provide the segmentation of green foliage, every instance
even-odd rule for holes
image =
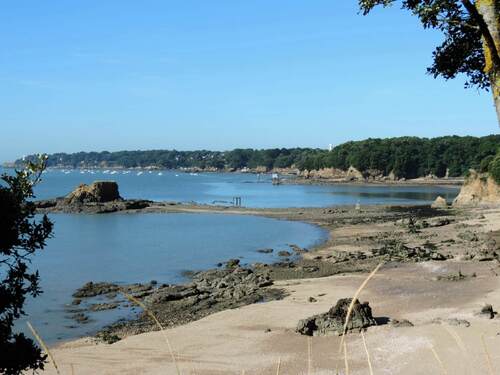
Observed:
[[[483,158],[495,155],[500,143],[500,135],[493,135],[479,138],[451,136],[428,139],[415,137],[407,137],[380,139],[368,139],[363,141],[349,142],[337,146],[331,151],[304,148],[255,150],[251,149],[237,149],[225,152],[211,151],[178,151],[160,150],[144,151],[96,152],[69,154],[53,154],[48,157],[48,166],[72,167],[122,167],[126,168],[155,166],[169,169],[192,168],[234,169],[265,167],[269,170],[273,168],[289,168],[293,166],[301,170],[315,170],[323,168],[334,168],[346,170],[352,165],[362,172],[374,170],[386,175],[392,172],[399,178],[414,178],[432,174],[442,178],[448,169],[450,177],[463,176],[469,168],[479,169]]]
[[[479,168],[479,172],[484,173],[489,171],[489,166],[492,161],[493,161],[494,157],[494,155],[489,155],[483,159],[480,164]]]
[[[489,173],[498,184],[500,184],[500,151],[490,163],[489,166]]]
[[[485,89],[491,85],[488,75],[484,72],[485,64],[485,59],[483,51],[482,35],[477,18],[469,13],[468,9],[464,5],[464,1],[458,0],[404,0],[400,2],[395,0],[359,0],[359,6],[364,15],[368,14],[374,8],[378,6],[386,7],[399,2],[402,9],[407,10],[419,18],[424,28],[432,28],[441,31],[445,37],[441,45],[437,47],[433,53],[433,63],[428,69],[428,73],[435,77],[441,76],[448,80],[454,78],[459,74],[465,74],[468,78],[465,87],[474,86]]]
[[[26,297],[30,295],[36,297],[41,291],[38,284],[39,280],[38,272],[29,270],[27,264],[34,253],[45,246],[45,241],[52,233],[52,224],[45,215],[39,222],[35,218],[35,205],[29,200],[33,197],[33,186],[38,183],[46,161],[45,157],[41,157],[35,162],[28,162],[25,170],[17,171],[14,176],[2,175],[0,186],[0,330],[0,373],[8,375],[16,375],[28,370],[43,369],[43,364],[46,358],[32,340],[20,333],[13,333],[12,328],[15,320],[24,314],[23,307]]]

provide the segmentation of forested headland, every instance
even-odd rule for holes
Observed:
[[[405,137],[378,139],[371,138],[366,140],[349,142],[338,145],[331,150],[304,148],[246,149],[235,149],[231,151],[210,151],[206,150],[192,151],[160,150],[139,151],[56,153],[48,156],[47,165],[51,167],[72,168],[162,168],[169,169],[198,168],[202,170],[223,170],[260,169],[271,170],[281,168],[294,168],[300,170],[316,170],[324,168],[333,168],[345,170],[352,166],[362,172],[375,170],[387,176],[392,172],[397,178],[416,178],[431,174],[441,178],[448,172],[448,177],[457,177],[465,175],[470,168],[485,172],[500,147],[500,135],[490,135],[485,137],[457,136],[448,136],[433,138]],[[18,159],[15,164],[20,165],[23,159]],[[34,159],[34,154],[26,159]]]

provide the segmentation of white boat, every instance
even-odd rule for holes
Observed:
[[[139,176],[143,174],[142,170],[141,172],[140,170],[137,174],[137,176]]]
[[[164,173],[160,172],[159,171],[158,176],[162,176],[163,174]]]

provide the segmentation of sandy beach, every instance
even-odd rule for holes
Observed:
[[[477,314],[487,302],[497,309],[500,304],[500,268],[497,260],[467,260],[468,253],[497,236],[500,229],[500,209],[479,208],[454,212],[452,223],[445,225],[425,228],[412,235],[389,217],[382,220],[353,220],[353,215],[366,218],[381,210],[366,208],[364,214],[340,209],[253,210],[171,206],[168,211],[185,212],[211,211],[254,214],[313,222],[330,230],[331,238],[327,243],[303,257],[329,262],[328,254],[343,252],[366,252],[381,237],[401,237],[408,246],[432,239],[442,251],[450,255],[447,261],[404,262],[389,262],[381,268],[360,295],[360,301],[369,301],[374,317],[385,324],[368,328],[364,333],[374,374],[488,374],[490,365],[494,370],[500,368],[500,356],[497,349],[500,342],[500,318],[489,319]],[[314,337],[300,335],[295,332],[298,320],[329,310],[340,298],[352,297],[368,273],[346,273],[331,276],[278,280],[273,287],[283,288],[288,295],[283,299],[219,312],[178,327],[129,336],[111,345],[87,338],[70,342],[51,349],[62,373],[89,374],[177,374],[165,337],[172,346],[179,371],[184,374],[276,374],[278,366],[280,374],[326,374],[347,373],[344,351],[339,352],[340,336]],[[356,331],[346,335],[348,374],[369,374],[367,355],[361,335]],[[476,241],[462,240],[464,231],[476,233],[481,240]],[[398,326],[393,320],[409,320],[414,326]],[[52,365],[47,363],[45,374],[56,373]],[[450,276],[463,275],[457,280]]]

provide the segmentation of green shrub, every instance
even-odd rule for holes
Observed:
[[[492,162],[495,157],[494,155],[489,155],[483,159],[480,164],[479,168],[479,172],[483,173],[488,172],[489,168],[489,164]]]
[[[489,166],[489,173],[498,184],[500,184],[500,151],[490,163]]]

